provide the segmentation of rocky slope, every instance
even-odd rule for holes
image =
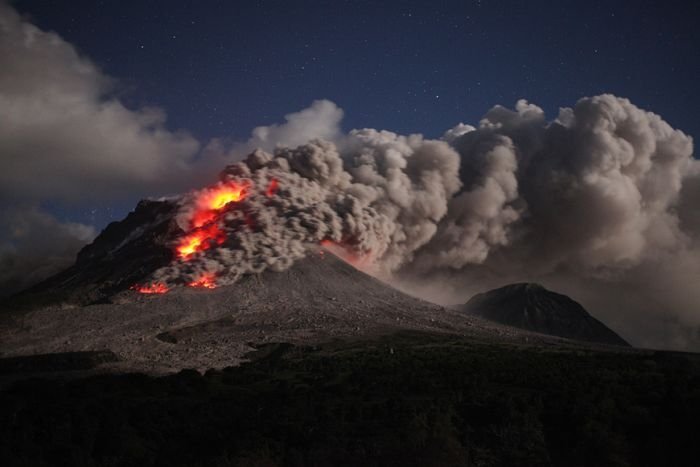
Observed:
[[[219,368],[238,364],[246,353],[259,344],[270,342],[291,342],[305,345],[337,339],[360,339],[407,330],[467,336],[492,341],[531,343],[548,341],[546,337],[516,330],[410,297],[363,273],[326,251],[319,249],[284,272],[268,272],[243,277],[238,283],[213,289],[177,288],[165,294],[144,295],[128,289],[113,295],[106,301],[88,306],[60,304],[29,310],[5,310],[0,316],[0,357],[38,354],[111,350],[121,361],[110,365],[118,369],[146,371],[157,373],[175,371],[185,368]]]

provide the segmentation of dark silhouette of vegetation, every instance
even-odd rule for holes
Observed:
[[[317,347],[268,346],[251,355],[252,361],[239,367],[200,374],[192,370],[157,378],[138,374],[94,376],[70,381],[34,379],[18,382],[0,392],[0,466],[168,466],[179,465],[206,466],[404,466],[408,465],[521,466],[670,466],[697,465],[698,436],[697,421],[700,415],[700,372],[697,355],[660,352],[599,352],[578,348],[538,348],[480,344],[456,338],[403,334],[371,341],[348,343],[337,342]]]

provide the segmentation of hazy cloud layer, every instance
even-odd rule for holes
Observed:
[[[52,216],[31,206],[18,206],[0,210],[0,218],[2,222],[0,229],[0,291],[9,291],[20,290],[64,269],[74,262],[76,253],[89,241],[94,238],[95,232],[92,227],[76,223],[62,223]]]

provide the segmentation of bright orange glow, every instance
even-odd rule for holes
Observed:
[[[232,202],[239,202],[246,198],[250,187],[250,183],[230,183],[223,185],[219,185],[200,194],[196,202],[197,210],[193,216],[191,222],[192,228],[197,228],[213,221],[220,215],[219,211]]]
[[[134,291],[135,290],[140,293],[147,294],[162,294],[166,293],[169,289],[165,284],[161,283],[151,283],[153,284],[141,285],[135,285],[131,287]]]
[[[194,203],[195,210],[189,223],[189,228],[185,233],[183,237],[179,239],[175,249],[177,256],[184,261],[188,261],[196,253],[207,250],[217,245],[223,244],[226,239],[226,233],[222,230],[219,221],[224,212],[224,208],[231,203],[243,201],[248,195],[252,184],[248,181],[238,183],[234,182],[220,183],[210,188],[205,189],[197,193]],[[212,275],[205,275],[186,285],[193,287],[201,287],[211,289],[216,288],[216,278]],[[147,287],[140,287],[138,290],[144,293],[164,293],[169,290],[163,284],[153,284]]]
[[[206,274],[194,281],[189,283],[188,286],[193,287],[200,287],[202,288],[213,289],[217,287],[215,278],[213,274]]]
[[[197,211],[194,215],[191,223],[194,228],[202,227],[202,226],[215,220],[217,216],[218,212],[211,210],[206,210],[202,211]]]
[[[219,210],[231,202],[237,202],[243,200],[248,195],[249,184],[245,183],[239,184],[234,183],[218,186],[205,194],[202,199],[203,203],[201,204],[204,209],[215,210]]]
[[[208,226],[194,230],[183,238],[176,249],[179,257],[186,260],[192,255],[197,252],[204,251],[210,248],[212,242],[219,244],[223,243],[226,237],[224,232],[215,224],[210,224]]]

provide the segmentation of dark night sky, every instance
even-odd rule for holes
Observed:
[[[580,97],[608,92],[631,99],[636,105],[661,114],[670,124],[692,135],[700,135],[700,124],[695,114],[700,105],[697,83],[700,74],[698,4],[643,1],[610,2],[488,1],[467,2],[261,1],[158,1],[138,2],[73,0],[69,2],[17,1],[13,5],[42,29],[55,31],[117,80],[116,93],[132,109],[152,104],[166,110],[170,129],[186,129],[202,141],[219,136],[245,140],[254,126],[280,121],[284,114],[307,107],[314,99],[329,98],[345,110],[344,129],[371,127],[436,137],[460,121],[473,124],[495,103],[512,107],[520,97],[542,106],[552,119],[560,106],[572,106]],[[127,211],[130,201],[99,216],[67,212],[60,216],[100,224]]]
[[[29,15],[40,28],[56,31],[102,67],[107,74],[118,79],[123,100],[134,106],[154,104],[167,110],[171,128],[186,128],[202,139],[217,136],[245,137],[253,126],[277,121],[286,113],[303,108],[316,98],[331,99],[347,111],[344,126],[385,128],[403,133],[420,132],[434,138],[459,121],[475,123],[494,103],[510,106],[523,97],[553,113],[561,106],[569,106],[582,96],[608,92],[630,98],[635,104],[662,115],[669,123],[694,135],[700,134],[700,123],[694,114],[700,105],[697,83],[700,76],[698,3],[640,1],[612,2],[488,1],[466,2],[262,1],[150,1],[146,2],[94,1],[49,2],[45,1],[16,1],[17,10]]]

